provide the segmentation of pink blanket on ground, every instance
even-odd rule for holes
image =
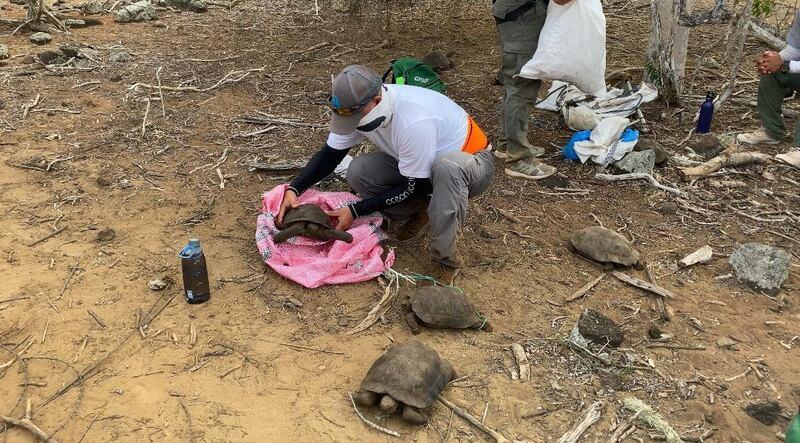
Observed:
[[[394,253],[389,251],[385,263],[381,258],[383,248],[379,243],[386,238],[380,227],[381,217],[376,215],[357,218],[348,231],[353,237],[352,243],[337,241],[326,242],[302,237],[294,237],[279,245],[273,242],[272,235],[278,231],[275,221],[287,185],[280,185],[265,193],[262,200],[262,214],[257,218],[256,240],[258,248],[264,261],[279,274],[307,288],[314,288],[328,284],[354,283],[371,279],[383,273],[394,261]],[[323,192],[308,190],[299,197],[298,202],[315,204],[326,210],[332,210],[357,200],[354,195],[344,192]]]

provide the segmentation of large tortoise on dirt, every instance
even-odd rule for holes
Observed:
[[[430,406],[448,383],[458,376],[449,362],[441,358],[435,350],[415,340],[407,342],[390,347],[388,351],[374,362],[361,384],[361,388],[354,397],[355,401],[363,406],[370,406],[378,403],[381,410],[389,415],[402,409],[402,419],[413,424],[426,424],[429,418],[420,411]]]
[[[319,206],[312,204],[303,204],[293,208],[288,209],[284,217],[283,222],[284,229],[274,234],[272,239],[276,243],[281,243],[292,237],[297,236],[309,237],[320,240],[337,240],[351,243],[353,239],[351,234],[343,231],[330,228],[330,218]]]
[[[618,233],[601,226],[592,226],[574,232],[571,237],[568,246],[573,251],[590,260],[604,264],[611,268],[615,264],[625,266],[636,266],[640,265],[640,254],[635,250],[627,239]]]
[[[407,310],[406,321],[415,335],[420,332],[419,323],[432,328],[469,329],[478,329],[486,331],[492,331],[487,318],[478,312],[463,292],[457,288],[440,286],[425,286],[415,290],[402,305]]]

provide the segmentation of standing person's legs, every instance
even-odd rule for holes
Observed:
[[[463,257],[457,252],[456,239],[458,231],[466,219],[468,199],[478,195],[485,191],[492,182],[494,174],[494,162],[491,151],[487,149],[473,155],[462,152],[450,152],[441,154],[436,157],[432,169],[433,192],[428,209],[431,227],[431,236],[430,251],[434,260],[449,268],[460,268],[464,266]]]
[[[498,150],[506,155],[507,161],[514,161],[537,156],[543,154],[544,149],[532,146],[528,140],[528,130],[531,111],[536,102],[541,82],[539,81],[515,76],[519,73],[524,64],[532,58],[532,53],[522,54],[503,52],[502,57],[502,64],[504,91],[501,111],[502,123],[502,134],[498,141]]]
[[[353,159],[348,167],[347,180],[349,184],[359,195],[363,200],[379,195],[396,186],[405,184],[406,179],[400,174],[398,167],[398,161],[388,154],[381,152],[372,152]],[[392,219],[404,219],[419,211],[425,207],[426,201],[418,198],[409,200],[381,212]]]

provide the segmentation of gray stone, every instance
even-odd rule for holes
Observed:
[[[578,332],[586,339],[596,344],[603,346],[607,345],[613,347],[617,347],[624,341],[624,332],[614,321],[602,314],[592,309],[587,309],[582,312],[577,324]]]
[[[639,173],[652,174],[656,159],[656,153],[652,150],[645,151],[634,151],[629,153],[621,160],[615,163],[616,168],[625,173]]]
[[[43,64],[48,65],[62,63],[66,62],[67,60],[62,52],[53,50],[48,50],[37,54],[37,57]]]
[[[87,26],[87,24],[84,20],[76,19],[67,19],[63,21],[64,25],[69,28],[83,28]]]
[[[111,227],[107,227],[98,232],[96,239],[97,241],[103,243],[112,241],[116,236],[115,232]]]
[[[98,14],[104,11],[103,2],[99,0],[92,0],[82,5],[82,7],[85,14],[90,15],[94,14]]]
[[[8,59],[10,56],[9,50],[7,46],[2,44],[0,44],[0,60],[4,59]]]
[[[669,157],[667,150],[659,143],[655,141],[650,139],[640,138],[634,147],[634,151],[643,151],[652,150],[655,154],[655,164],[659,165],[665,162]]]
[[[28,39],[33,43],[39,45],[43,45],[52,41],[52,37],[50,34],[43,32],[38,32],[31,35]]]
[[[732,349],[736,346],[737,342],[727,337],[721,337],[716,342],[717,346],[721,349]]]
[[[697,154],[707,159],[713,158],[723,151],[724,147],[719,138],[712,134],[702,134],[704,135],[699,135],[689,143],[689,147]]]
[[[777,294],[788,275],[791,255],[785,250],[757,243],[748,243],[741,246],[730,256],[729,261],[738,279],[754,290],[764,292],[770,295]]]
[[[768,401],[758,402],[749,404],[745,409],[746,413],[763,424],[770,426],[776,422],[781,413],[781,407],[777,401],[770,400]]]
[[[169,285],[164,280],[160,279],[155,279],[148,282],[148,286],[151,290],[156,291],[160,291],[165,289]]]
[[[124,51],[120,51],[118,52],[112,53],[109,59],[111,62],[118,63],[122,63],[130,61],[131,57],[130,54]]]
[[[159,0],[160,6],[171,7],[186,10],[194,12],[206,12],[208,8],[207,4],[202,0]]]
[[[132,4],[121,7],[116,13],[115,21],[123,23],[130,22],[139,22],[143,21],[154,20],[158,18],[157,12],[154,6],[147,0],[143,0]]]

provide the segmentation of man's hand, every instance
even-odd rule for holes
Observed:
[[[283,225],[283,220],[287,209],[291,207],[295,209],[298,205],[297,200],[297,195],[291,189],[287,189],[284,194],[277,219],[277,224],[279,227]]]
[[[326,211],[326,214],[331,217],[337,218],[338,222],[335,229],[345,231],[349,229],[352,224],[354,220],[351,212],[348,206],[343,207],[332,211]]]
[[[756,63],[759,75],[767,75],[779,72],[783,64],[783,61],[778,52],[772,51],[766,51],[760,56],[758,58]]]
[[[553,0],[553,2],[557,4],[562,6],[568,4],[568,3],[573,0]]]

